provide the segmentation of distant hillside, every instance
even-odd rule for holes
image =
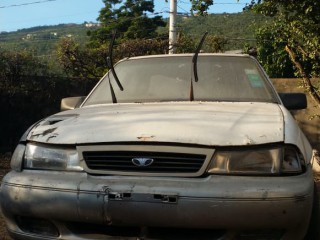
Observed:
[[[181,17],[178,22],[179,30],[198,39],[206,31],[213,35],[224,37],[229,41],[228,47],[227,45],[228,50],[243,49],[244,44],[255,46],[255,29],[266,23],[270,19],[261,15],[255,14],[248,12],[243,12],[239,13],[231,14],[226,13],[222,14],[213,14],[203,17]]]
[[[244,12],[243,13],[229,14],[214,14],[204,17],[197,16],[189,17],[178,17],[178,31],[182,32],[187,35],[194,37],[195,39],[199,39],[204,32],[207,31],[211,34],[227,38],[229,43],[227,47],[229,49],[242,49],[245,44],[252,46],[255,46],[254,35],[255,27],[260,26],[266,22],[267,18],[252,13]],[[89,39],[86,32],[90,29],[98,27],[96,26],[92,26],[84,24],[62,24],[54,26],[44,26],[29,28],[7,33],[0,33],[0,48],[14,50],[26,49],[32,51],[35,56],[45,56],[47,55],[54,56],[56,45],[61,38],[68,37],[73,37],[79,42],[83,44],[87,43]],[[164,32],[168,32],[168,28],[163,28],[158,31]]]
[[[3,32],[0,35],[0,47],[4,49],[16,50],[25,49],[32,51],[36,55],[38,56],[51,54],[55,51],[56,45],[61,38],[67,37],[71,37],[75,38],[78,42],[82,43],[86,43],[89,39],[87,35],[88,28],[85,23],[83,24],[62,24],[54,26],[42,26],[29,28],[7,33]]]

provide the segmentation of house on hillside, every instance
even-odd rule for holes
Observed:
[[[85,27],[88,28],[94,27],[98,27],[102,24],[98,23],[88,22],[90,23],[85,23]]]

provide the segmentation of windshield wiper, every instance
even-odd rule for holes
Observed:
[[[116,36],[116,32],[117,33],[116,31],[113,35],[111,42],[109,45],[109,56],[107,58],[107,63],[108,67],[111,71],[114,78],[121,91],[125,90],[124,89],[120,82],[118,77],[115,71],[113,64],[113,48]],[[110,84],[111,86],[111,83]]]
[[[192,59],[193,65],[193,70],[195,81],[196,82],[198,82],[197,65],[197,63],[198,55],[202,47],[204,41],[208,33],[207,30],[202,37],[201,41],[200,42],[197,47]]]
[[[111,95],[112,99],[112,103],[117,103],[117,99],[112,85],[110,79],[109,72],[108,74],[108,79]]]
[[[192,59],[193,65],[193,71],[195,82],[198,82],[197,65],[197,63],[198,55],[202,47],[204,41],[208,33],[207,30],[202,37],[202,38],[200,42],[197,47]],[[193,84],[192,77],[191,77],[190,94],[190,98],[189,96],[190,101],[193,101],[194,99],[194,95]]]

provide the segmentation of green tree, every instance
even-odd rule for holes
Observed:
[[[318,105],[320,106],[319,80],[314,86],[310,79],[320,77],[320,2],[312,0],[289,1],[283,0],[259,0],[257,1],[253,1],[249,8],[267,16],[272,16],[274,20],[273,23],[269,29],[263,28],[260,30],[272,35],[272,42],[267,43],[265,44],[273,45],[273,50],[278,53],[274,55],[274,61],[280,61],[279,56],[284,59],[284,52],[286,52],[286,57],[289,58],[295,68],[295,75],[303,79],[303,85],[307,91]]]
[[[112,35],[115,30],[121,33],[120,39],[124,39],[153,38],[157,36],[156,28],[160,26],[165,26],[165,22],[163,20],[161,16],[156,16],[150,19],[147,15],[148,13],[152,14],[154,11],[154,1],[146,0],[103,0],[105,7],[101,9],[98,19],[102,25],[99,29],[89,32],[88,33],[91,38],[91,43],[95,46],[108,42]]]
[[[107,68],[108,45],[102,44],[98,47],[82,46],[73,39],[71,38],[63,38],[59,43],[57,49],[58,59],[65,72],[70,76],[84,79],[97,78],[102,77],[105,72]]]
[[[115,50],[116,61],[126,57],[130,57],[146,55],[163,54],[164,54],[168,52],[168,46],[169,42],[167,36],[164,36],[164,38],[146,39],[133,39],[127,40],[121,43]]]
[[[276,23],[272,22],[256,30],[256,39],[258,48],[257,49],[257,57],[259,61],[266,71],[270,77],[275,78],[290,78],[294,77],[294,70],[293,65],[285,49],[286,44],[285,41],[274,41],[279,35],[279,31],[281,31]]]
[[[182,32],[180,32],[177,37],[177,53],[183,53],[194,52],[196,48],[197,44],[197,43],[194,38],[191,37],[187,35]]]
[[[191,6],[191,12],[193,13],[195,10],[196,14],[203,16],[207,15],[209,13],[207,13],[210,6],[214,5],[214,0],[190,0]],[[251,5],[252,5],[256,2],[253,0],[252,1]],[[239,2],[239,0],[236,0],[236,2]]]
[[[225,46],[228,42],[228,40],[226,38],[218,36],[210,35],[208,35],[206,40],[207,44],[206,43],[208,51],[209,52],[217,53],[222,52],[226,51],[225,50]]]
[[[202,16],[207,15],[207,12],[210,6],[213,5],[214,1],[212,0],[190,0],[191,4],[191,9],[192,13],[194,11],[198,14]]]

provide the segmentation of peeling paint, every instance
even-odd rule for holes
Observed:
[[[49,134],[54,132],[57,128],[56,127],[54,128],[50,128],[45,130],[41,133],[37,133],[33,134],[33,130],[31,133],[32,137],[43,136],[43,137]]]
[[[114,106],[106,105],[76,109],[74,110],[76,117],[68,118],[53,125],[43,124],[59,119],[60,115],[54,115],[45,120],[39,125],[31,130],[33,132],[28,135],[28,139],[44,143],[49,142],[53,144],[75,144],[103,142],[132,142],[136,141],[147,142],[176,142],[190,144],[197,144],[211,146],[230,146],[262,144],[272,142],[279,142],[284,141],[283,128],[284,120],[278,105],[270,103],[229,103],[203,102],[200,104],[196,102],[169,102],[167,103],[131,104],[119,104]]]
[[[42,134],[42,136],[45,136],[55,131],[57,128],[53,128],[45,130]]]
[[[47,142],[49,142],[49,140],[58,136],[58,134],[54,134],[50,136],[49,136],[46,141]]]

